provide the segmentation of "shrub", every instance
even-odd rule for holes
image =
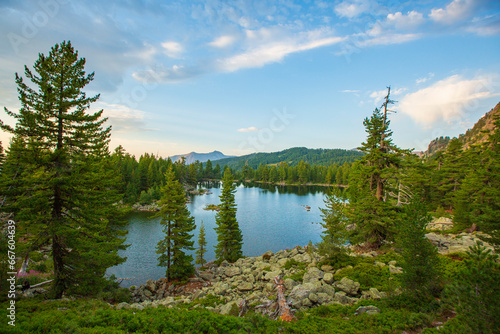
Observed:
[[[360,290],[367,290],[372,287],[374,287],[381,291],[394,290],[397,281],[393,275],[391,275],[387,266],[382,267],[367,263],[362,262],[353,267],[348,267],[337,271],[334,275],[334,280],[341,280],[344,276],[360,283]]]
[[[500,291],[498,288],[498,282],[500,282],[500,264],[496,262],[499,255],[492,255],[491,250],[487,250],[478,243],[469,250],[470,259],[465,259],[464,268],[458,272],[457,276],[452,285],[447,288],[446,293],[447,299],[454,307],[459,316],[460,324],[464,327],[463,333],[496,333],[500,325]]]
[[[296,261],[294,258],[287,260],[283,267],[286,270],[293,268],[291,267],[296,268],[300,270],[304,270],[307,267],[305,263]]]

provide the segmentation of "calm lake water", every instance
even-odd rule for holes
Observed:
[[[303,186],[280,186],[239,184],[235,196],[237,207],[237,219],[243,235],[243,245],[242,249],[245,256],[258,256],[269,250],[274,252],[284,249],[290,249],[298,245],[303,246],[311,242],[316,243],[320,241],[323,228],[318,224],[322,221],[319,207],[324,208],[325,193],[329,189],[325,187]],[[160,218],[152,219],[150,213],[139,212],[129,215],[127,243],[131,245],[119,254],[128,258],[125,262],[108,270],[108,274],[113,274],[118,278],[123,278],[121,285],[125,287],[143,284],[150,278],[156,280],[165,276],[165,268],[157,266],[156,245],[164,236],[160,222]],[[204,222],[206,233],[207,247],[206,260],[211,261],[215,259],[214,247],[217,241],[215,218],[215,211],[203,210],[207,204],[219,204],[221,189],[218,183],[202,184],[202,188],[209,188],[210,194],[191,196],[191,201],[188,205],[189,210],[195,219],[197,227],[194,233],[195,248],[197,244],[200,222]],[[306,210],[305,206],[310,206],[310,211]]]

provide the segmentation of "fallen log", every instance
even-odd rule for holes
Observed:
[[[47,284],[52,282],[54,280],[47,280],[49,281],[42,282],[34,285],[30,285],[29,289],[31,289]],[[16,285],[17,288],[21,288],[24,286],[20,285]]]
[[[284,295],[285,288],[284,286],[284,282],[281,276],[276,276],[274,279],[275,287],[277,291],[277,302],[278,306],[277,309],[277,314],[280,320],[290,322],[295,320],[295,316],[293,315]]]

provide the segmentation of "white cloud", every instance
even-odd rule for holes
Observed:
[[[378,91],[374,91],[370,94],[370,98],[372,98],[374,103],[374,104],[378,105],[384,98],[387,94],[387,90],[380,90]]]
[[[482,36],[495,35],[500,35],[500,14],[495,15],[490,15],[483,17],[478,17],[473,19],[471,26],[467,28],[468,31]]]
[[[219,48],[224,48],[231,45],[232,44],[236,41],[236,38],[233,36],[229,35],[225,35],[217,38],[213,41],[209,43],[207,43],[211,46]]]
[[[434,73],[429,73],[427,77],[419,78],[416,80],[417,85],[418,84],[425,83],[427,81],[433,78],[434,77]]]
[[[408,115],[418,123],[425,125],[430,125],[435,122],[442,121],[450,122],[463,117],[466,112],[472,110],[474,105],[478,100],[500,95],[494,91],[495,87],[493,85],[494,81],[493,77],[480,76],[470,80],[465,79],[458,75],[453,75],[443,80],[439,81],[428,87],[406,95],[399,103],[398,110]]]
[[[405,30],[414,29],[421,25],[425,20],[423,17],[422,13],[414,11],[410,11],[405,15],[400,12],[393,13],[388,14],[386,22],[395,26],[396,29],[400,30]]]
[[[340,91],[343,93],[352,93],[354,94],[359,93],[359,90],[352,90],[347,89]]]
[[[399,44],[411,41],[418,39],[423,35],[419,34],[404,34],[385,32],[380,32],[369,39],[369,37],[365,39],[359,38],[360,40],[356,46],[361,47],[368,47],[380,45],[384,45]]]
[[[258,132],[259,130],[258,128],[251,126],[252,127],[245,128],[241,128],[236,131],[240,132]]]
[[[146,128],[146,124],[144,120],[145,112],[141,110],[131,108],[123,104],[115,103],[97,102],[92,108],[99,108],[104,110],[103,116],[108,118],[107,124],[112,126],[113,133],[130,132],[137,132],[151,130]]]
[[[265,36],[264,40],[270,40],[261,44],[258,43],[254,46],[249,47],[247,51],[230,57],[219,60],[219,69],[223,71],[231,72],[246,68],[261,67],[269,63],[278,62],[282,60],[289,54],[313,49],[338,43],[346,39],[341,37],[322,37],[323,31],[311,31],[302,33],[288,38],[273,40],[271,31],[260,31],[259,35],[264,35],[269,34],[269,36]],[[255,39],[255,32],[250,30],[247,34],[249,39]]]
[[[162,67],[162,66],[147,70],[137,71],[132,74],[132,77],[138,81],[148,84],[169,83],[176,83],[180,82],[197,77],[202,74],[206,71],[197,67],[187,67],[176,65],[171,66],[173,67]]]
[[[337,15],[341,17],[353,18],[358,16],[366,12],[370,9],[370,3],[366,0],[353,0],[351,1],[344,1],[337,5],[336,5],[334,9]]]
[[[169,57],[174,58],[181,58],[182,54],[184,50],[183,46],[179,43],[174,41],[167,41],[160,44],[163,48],[163,52]]]
[[[458,22],[472,15],[473,13],[472,9],[476,6],[474,0],[454,0],[443,8],[432,9],[429,17],[436,22],[444,24],[453,24]]]

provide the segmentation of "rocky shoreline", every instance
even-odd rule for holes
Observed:
[[[298,246],[290,250],[282,250],[275,253],[269,251],[261,256],[242,258],[232,264],[225,262],[218,266],[213,263],[206,264],[201,270],[197,268],[195,277],[190,278],[188,284],[178,285],[168,283],[163,279],[156,281],[148,280],[146,284],[137,287],[131,287],[132,297],[131,303],[119,303],[115,308],[128,308],[141,309],[162,305],[170,308],[180,304],[189,304],[195,301],[210,298],[220,301],[219,305],[201,306],[205,303],[197,303],[195,307],[202,307],[221,314],[228,314],[243,301],[258,312],[266,313],[265,308],[255,308],[256,306],[272,304],[276,297],[273,280],[278,276],[283,277],[288,302],[294,310],[303,311],[317,306],[334,304],[351,305],[361,300],[370,299],[378,300],[400,291],[380,291],[374,287],[361,290],[359,284],[345,276],[338,280],[333,279],[335,272],[331,266],[325,265],[318,269],[319,263],[323,260],[314,247],[303,247]],[[426,236],[438,249],[440,254],[465,252],[484,235],[480,232],[469,233],[465,232],[454,235],[431,231]],[[373,266],[387,266],[391,274],[398,274],[402,272],[395,261],[384,263],[376,260],[377,252],[370,252],[357,255],[374,258]],[[432,226],[432,230],[445,230],[450,225],[448,220],[440,219]],[[482,242],[485,247],[493,249],[488,243]],[[301,280],[296,278],[298,273],[302,276]]]
[[[334,304],[351,305],[362,299],[380,299],[387,296],[389,292],[379,291],[375,288],[360,291],[360,284],[346,277],[336,281],[334,279],[334,271],[331,266],[325,265],[318,269],[317,265],[322,259],[315,249],[296,247],[289,251],[267,252],[261,256],[242,258],[232,264],[224,262],[219,266],[212,263],[208,264],[203,270],[197,270],[195,277],[190,278],[187,284],[178,286],[166,283],[163,279],[156,281],[151,280],[137,288],[131,287],[133,297],[131,303],[120,303],[114,307],[118,309],[125,308],[143,309],[147,307],[156,307],[160,305],[171,307],[181,304],[188,304],[199,299],[214,297],[223,302],[218,305],[204,307],[207,309],[222,314],[229,314],[232,309],[237,308],[243,300],[258,312],[266,313],[266,308],[255,308],[256,306],[272,304],[275,300],[274,277],[283,276],[287,294],[287,302],[296,310],[303,311],[317,306]],[[401,268],[397,267],[394,260],[387,264],[375,261],[374,266],[389,266],[389,270],[393,273],[401,273]],[[303,275],[302,282],[289,277],[302,271]],[[287,263],[300,264],[295,267],[290,267]],[[372,309],[361,312],[377,312]],[[197,307],[203,307],[201,302]]]

